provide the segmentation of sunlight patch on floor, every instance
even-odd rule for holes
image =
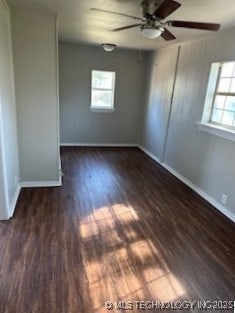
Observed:
[[[155,278],[153,281],[147,282],[147,286],[149,291],[152,296],[152,298],[154,297],[158,299],[158,300],[162,302],[167,301],[173,301],[181,297],[185,294],[185,290],[184,289],[175,276],[171,273],[167,273],[162,276]]]
[[[169,270],[159,249],[150,239],[145,237],[141,232],[142,224],[133,208],[128,206],[118,204],[110,207],[104,207],[96,210],[92,214],[90,223],[80,223],[80,233],[82,240],[82,256],[90,297],[93,303],[93,312],[106,312],[104,305],[105,301],[151,300],[156,301],[172,301],[184,295],[185,291],[178,280]]]

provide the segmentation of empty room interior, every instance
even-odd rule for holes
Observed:
[[[235,312],[235,69],[235,0],[86,0],[0,0],[0,313],[78,313],[178,311],[185,312]]]

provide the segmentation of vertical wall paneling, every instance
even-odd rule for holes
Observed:
[[[177,173],[198,190],[218,208],[229,216],[234,220],[235,214],[235,196],[234,192],[235,172],[235,146],[234,142],[200,131],[197,124],[201,120],[206,94],[211,64],[215,62],[235,60],[235,40],[234,42],[235,29],[231,29],[215,37],[184,44],[181,47],[175,84],[175,88],[170,119],[166,146],[165,151],[164,164],[174,172]],[[154,104],[150,101],[146,102],[144,122],[145,126],[145,131],[142,146],[159,159],[161,155],[156,147],[156,143],[162,135],[161,130],[155,125],[161,125],[165,119],[159,114],[155,114],[149,122],[149,107],[157,107],[157,102],[160,107],[159,111],[165,110],[165,101],[156,101],[162,96],[162,91],[159,86],[167,84],[169,76],[165,76],[163,81],[151,86],[150,94],[156,94]],[[227,194],[228,198],[226,205],[222,207],[221,200],[222,193]],[[167,52],[158,61],[164,66],[167,59]],[[165,50],[170,53],[170,47]]]
[[[151,54],[150,59],[150,63],[149,74],[150,78],[149,85],[150,86],[145,111],[143,114],[143,129],[142,140],[144,143],[144,147],[152,153],[159,159],[163,158],[169,115],[171,108],[173,88],[175,79],[175,75],[178,53],[178,47],[174,47],[169,49],[163,49]]]
[[[160,159],[160,161],[162,161],[163,162],[165,158],[165,155],[167,143],[168,135],[170,124],[171,115],[172,111],[172,105],[174,97],[175,87],[176,80],[178,68],[179,63],[180,49],[181,48],[179,45],[178,50],[177,57],[176,61],[175,70],[173,81],[172,90],[170,101],[170,105],[169,110],[167,121],[166,130],[164,138],[164,141],[162,155]]]

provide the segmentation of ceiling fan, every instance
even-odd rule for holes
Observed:
[[[118,28],[113,29],[110,31],[116,32],[136,27],[140,27],[141,33],[146,37],[151,39],[156,38],[160,36],[168,41],[176,39],[176,37],[164,26],[174,27],[178,27],[196,29],[204,30],[215,31],[219,30],[221,24],[199,22],[175,20],[162,21],[181,6],[181,4],[173,0],[143,0],[141,5],[143,12],[143,17],[138,17],[123,13],[121,13],[95,8],[90,8],[92,10],[114,14],[122,16],[128,17],[135,20],[141,21],[141,23],[134,24]]]

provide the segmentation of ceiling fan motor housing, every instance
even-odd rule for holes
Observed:
[[[143,11],[143,16],[147,18],[148,18],[154,14],[154,13],[157,9],[164,1],[165,0],[143,0],[141,4]]]

